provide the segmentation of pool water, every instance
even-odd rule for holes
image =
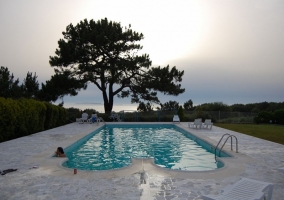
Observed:
[[[191,139],[189,133],[173,125],[105,125],[104,127],[92,133],[86,138],[65,149],[65,152],[68,158],[67,162],[63,163],[63,166],[70,168],[76,168],[82,170],[105,170],[121,168],[131,164],[131,158],[154,158],[155,164],[161,167],[178,170],[199,171],[213,170],[223,166],[221,162],[215,163],[215,154],[207,150]]]

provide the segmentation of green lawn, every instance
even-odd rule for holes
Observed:
[[[213,124],[219,127],[242,133],[248,135],[260,138],[274,142],[284,145],[284,126],[282,125],[261,124],[260,124]]]

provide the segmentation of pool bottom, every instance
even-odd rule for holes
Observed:
[[[117,169],[129,166],[132,158],[150,158],[154,159],[154,163],[159,167],[176,170],[193,171],[205,171],[217,169],[223,167],[223,163],[215,163],[214,154],[208,152],[209,147],[203,148],[197,144],[196,138],[193,140],[189,138],[188,132],[183,132],[174,125],[149,125],[145,124],[144,126],[139,125],[138,128],[132,125],[122,126],[110,126],[108,125],[101,129],[88,135],[69,147],[65,149],[66,154],[69,160],[63,164],[64,167],[75,168],[81,170],[91,170],[95,171]]]

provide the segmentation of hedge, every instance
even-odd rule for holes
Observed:
[[[16,99],[4,98],[0,97],[0,142],[9,140],[28,135],[45,130],[66,124],[66,120],[67,114],[66,110],[62,107],[56,106],[46,102],[37,101],[32,99],[27,99],[23,98],[15,100]]]

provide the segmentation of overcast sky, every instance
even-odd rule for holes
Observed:
[[[30,0],[0,0],[0,25],[1,29],[0,46],[0,65],[8,68],[11,73],[22,81],[28,72],[36,72],[39,82],[45,82],[54,74],[53,69],[49,64],[49,56],[54,56],[58,40],[63,37],[62,32],[71,23],[75,25],[86,18],[97,20],[104,18],[121,23],[122,27],[130,25],[134,31],[143,33],[145,38],[142,42],[143,48],[141,52],[149,54],[152,61],[153,66],[174,66],[185,72],[182,83],[186,91],[177,97],[173,96],[160,96],[162,103],[172,100],[182,104],[191,99],[195,105],[213,102],[222,102],[229,105],[237,103],[278,102],[284,102],[284,0],[188,0],[164,1],[145,0],[141,1],[129,0],[50,0],[46,1]],[[89,90],[79,93],[78,97],[65,97],[64,102],[84,102],[103,103],[100,91],[90,84]],[[121,103],[130,103],[130,98],[114,102]]]

